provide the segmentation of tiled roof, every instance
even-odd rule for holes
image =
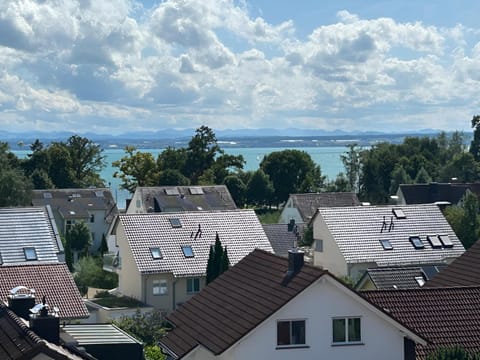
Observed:
[[[42,205],[50,205],[53,210],[61,214],[64,219],[73,219],[80,218],[84,219],[89,217],[89,210],[103,210],[106,214],[106,223],[111,223],[114,217],[118,212],[117,208],[110,189],[106,188],[91,188],[87,189],[60,189],[34,190],[32,204],[37,206]]]
[[[208,210],[233,210],[237,208],[234,201],[225,185],[215,185],[213,186],[191,186],[147,187],[138,187],[135,191],[140,193],[146,209],[150,209],[154,212],[170,212]]]
[[[421,266],[410,266],[388,267],[371,268],[367,269],[365,273],[359,281],[358,284],[362,283],[366,276],[370,279],[377,289],[397,289],[420,288],[422,285],[415,279],[419,278],[423,282],[427,281],[433,273],[437,273],[444,265],[425,265]]]
[[[315,193],[293,194],[290,195],[294,207],[297,208],[302,218],[305,223],[309,222],[319,207],[334,207],[357,206],[362,205],[354,192],[332,192],[330,193]]]
[[[305,265],[286,285],[282,285],[288,266],[288,259],[276,256],[260,250],[256,250],[248,255],[235,266],[221,276],[195,296],[185,303],[175,312],[167,316],[168,320],[176,327],[161,340],[161,345],[175,354],[179,359],[200,343],[215,354],[220,354],[236,342],[320,277],[327,272],[316,267]]]
[[[234,210],[232,211],[205,211],[170,213],[124,214],[119,215],[118,220],[123,226],[132,253],[138,269],[142,273],[159,273],[168,272],[178,276],[205,275],[210,246],[214,243],[217,232],[223,246],[226,246],[231,265],[235,264],[245,256],[256,248],[274,252],[257,217],[253,210]],[[191,246],[194,256],[186,258],[182,251],[182,246]],[[162,259],[153,259],[150,248],[160,248]],[[173,227],[169,219],[178,219],[182,227]]]
[[[449,347],[458,345],[472,352],[480,352],[480,287],[437,288],[428,288],[401,290],[379,290],[362,292],[362,295],[372,302],[383,308],[393,316],[431,342],[432,343],[425,346],[417,345],[417,359],[425,359],[428,353],[439,347]]]
[[[421,264],[430,263],[430,264],[443,263],[448,258],[455,258],[464,253],[464,248],[438,207],[433,204],[425,204],[421,205],[385,206],[360,206],[352,207],[320,208],[314,221],[319,221],[318,216],[323,219],[336,242],[347,263],[375,263],[379,266],[391,266]],[[450,248],[445,247],[433,248],[427,240],[427,235],[440,235],[446,233],[454,246]],[[420,236],[425,248],[416,249],[410,241],[410,236]],[[406,217],[401,219],[396,217],[393,213],[393,209],[401,209]],[[380,240],[388,240],[393,248],[385,251]]]
[[[0,300],[6,302],[9,294],[10,290],[18,286],[24,286],[30,289],[34,289],[37,302],[40,302],[44,295],[48,304],[52,308],[55,306],[59,308],[59,317],[62,319],[72,319],[87,318],[89,314],[72,276],[65,263],[54,263],[56,264],[19,265],[4,266],[0,267]]]
[[[399,187],[399,191],[401,191],[406,204],[413,204],[432,203],[446,201],[452,204],[457,204],[465,194],[466,190],[469,189],[478,194],[478,184],[458,183],[429,183],[427,184],[401,184]]]
[[[23,263],[27,262],[24,250],[24,248],[35,248],[37,260],[29,260],[28,263],[52,262],[58,262],[58,253],[64,251],[61,242],[54,220],[47,207],[26,207],[24,208],[0,208],[0,264],[4,265],[9,264]]]
[[[11,311],[0,303],[0,359],[8,360],[9,359],[36,359],[42,357],[41,354],[46,354],[48,359],[63,360],[70,360],[83,359],[85,358],[73,354],[66,349],[48,342],[44,340],[31,331],[25,323]]]
[[[296,246],[297,242],[297,236],[294,231],[288,231],[288,224],[262,224],[263,228],[269,240],[275,254],[281,256],[288,256],[288,251]]]
[[[451,263],[442,271],[425,284],[428,287],[463,286],[480,285],[480,241],[478,241],[473,245],[463,254]]]

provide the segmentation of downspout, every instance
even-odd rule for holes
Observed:
[[[177,281],[174,277],[174,280],[172,282],[172,307],[173,311],[176,310],[176,285]]]
[[[147,304],[147,285],[148,275],[147,273],[144,277],[143,284],[143,291],[142,289],[143,297],[143,303],[146,304]]]

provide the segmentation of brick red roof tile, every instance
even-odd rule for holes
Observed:
[[[89,314],[72,276],[65,263],[53,263],[51,264],[23,265],[8,265],[0,267],[0,300],[6,302],[10,290],[18,286],[23,286],[35,290],[35,294],[38,304],[45,294],[47,304],[52,308],[55,306],[59,308],[59,317],[62,319],[74,319],[87,318]]]

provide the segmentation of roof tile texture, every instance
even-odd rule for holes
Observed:
[[[334,192],[330,193],[315,193],[293,194],[289,195],[292,198],[293,206],[297,208],[302,218],[305,223],[309,222],[319,207],[334,207],[357,206],[362,205],[354,192]]]
[[[288,256],[288,250],[294,248],[297,241],[298,240],[296,234],[292,231],[288,231],[288,227],[287,224],[262,224],[263,228],[269,240],[276,255],[284,256]]]

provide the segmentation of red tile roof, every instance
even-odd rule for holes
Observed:
[[[72,276],[65,263],[55,263],[51,264],[23,265],[0,266],[0,301],[6,302],[10,290],[18,286],[23,286],[35,290],[35,294],[38,304],[42,298],[45,294],[47,304],[52,308],[55,306],[59,308],[59,317],[62,319],[72,319],[87,318],[89,313],[78,290]]]
[[[438,288],[429,288],[398,290],[386,290],[366,291],[361,294],[370,301],[382,308],[408,327],[432,343],[425,346],[417,345],[417,359],[425,359],[428,353],[438,348],[458,345],[472,352],[480,352],[480,286],[474,287]]]
[[[426,287],[441,287],[464,286],[480,285],[480,241],[477,241],[474,245],[467,250],[464,254],[457,258],[442,271],[425,284]]]

